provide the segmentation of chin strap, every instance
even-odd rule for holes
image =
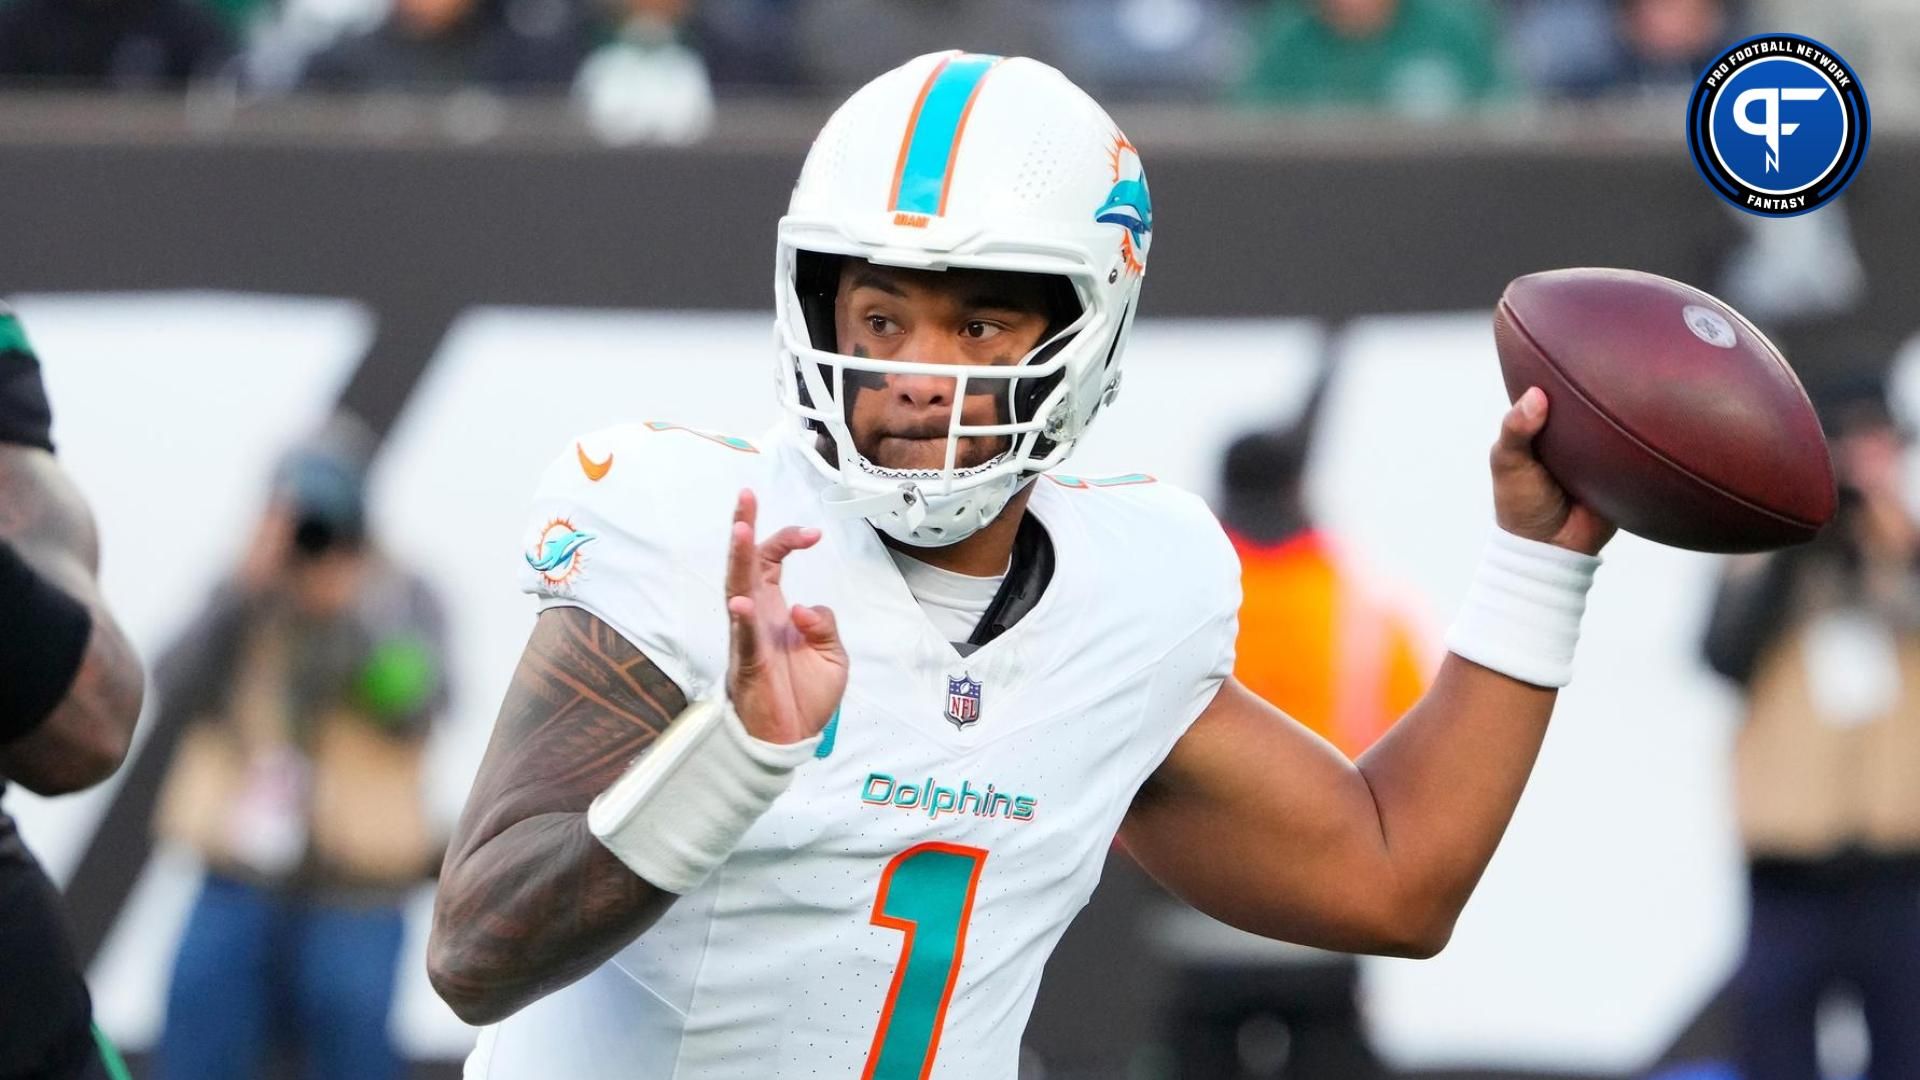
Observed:
[[[918,528],[927,516],[925,501],[917,487],[909,483],[891,491],[869,494],[861,494],[842,484],[832,485],[823,492],[821,498],[831,513],[839,517],[854,518],[875,518],[894,512],[901,512],[909,530]]]

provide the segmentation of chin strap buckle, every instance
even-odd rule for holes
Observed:
[[[895,490],[868,494],[859,493],[843,484],[831,485],[821,496],[829,511],[839,517],[877,518],[896,512],[901,514],[909,530],[917,528],[923,523],[927,515],[925,500],[915,485],[906,482]]]

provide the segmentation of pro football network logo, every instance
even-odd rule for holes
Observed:
[[[564,593],[585,569],[585,560],[582,549],[595,539],[595,535],[578,529],[566,518],[554,518],[546,524],[524,556],[528,566],[540,577],[545,588],[551,592]]]
[[[982,684],[966,673],[959,677],[948,677],[946,718],[955,725],[957,730],[963,730],[980,719]]]
[[[1868,147],[1870,120],[1866,95],[1855,73],[1839,56],[1818,41],[1795,34],[1766,34],[1733,44],[1706,67],[1692,96],[1687,117],[1689,146],[1696,166],[1713,190],[1737,208],[1757,215],[1783,217],[1810,212],[1839,195],[1856,175]]]

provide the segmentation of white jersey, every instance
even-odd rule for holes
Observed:
[[[626,636],[694,700],[724,682],[728,654],[723,579],[732,506],[741,487],[757,492],[761,533],[791,524],[822,528],[821,543],[788,559],[782,584],[790,602],[831,605],[851,659],[849,687],[816,755],[703,886],[676,901],[658,923],[599,969],[484,1032],[467,1066],[468,1080],[1007,1080],[1015,1075],[1021,1037],[1048,954],[1091,893],[1129,802],[1231,671],[1239,594],[1238,560],[1200,499],[1141,475],[1100,480],[1040,477],[1029,505],[1053,543],[1057,569],[1037,605],[995,640],[964,658],[932,626],[869,523],[829,517],[818,496],[825,483],[784,430],[757,444],[657,422],[597,432],[570,446],[544,477],[526,558],[527,587],[547,606],[584,607]]]

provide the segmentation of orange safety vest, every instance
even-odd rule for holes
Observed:
[[[1350,757],[1357,757],[1387,731],[1424,693],[1433,659],[1413,621],[1338,560],[1327,536],[1311,528],[1277,544],[1262,545],[1228,532],[1241,559],[1243,592],[1234,675],[1243,684],[1331,742]]]

